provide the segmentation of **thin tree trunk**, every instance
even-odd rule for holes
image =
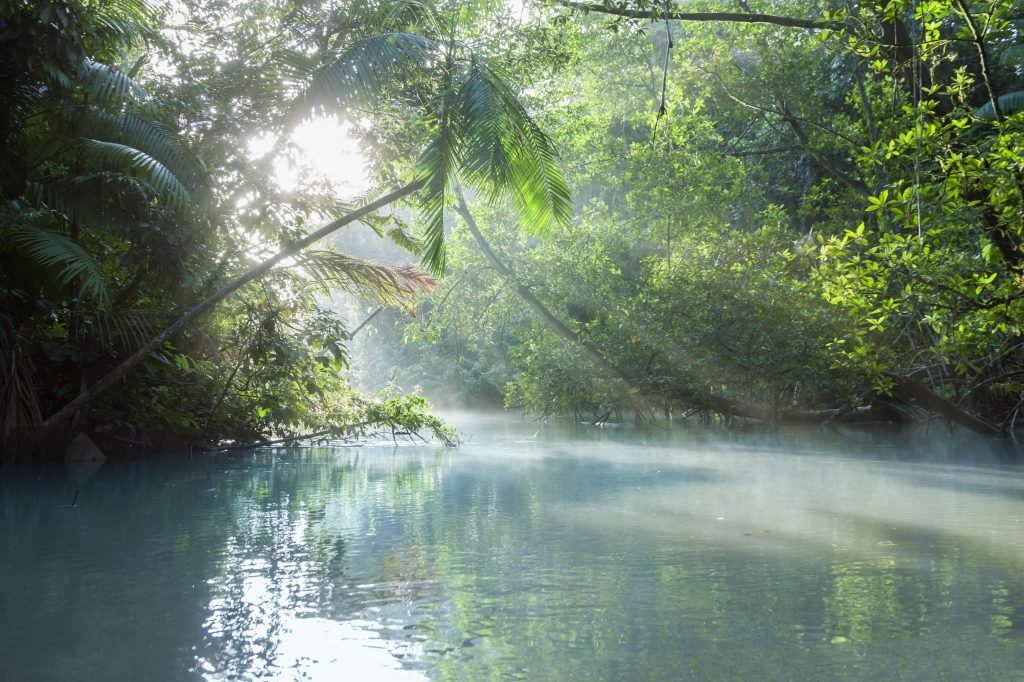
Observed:
[[[1003,114],[1000,108],[997,95],[991,82],[990,74],[991,72],[989,55],[985,45],[983,31],[978,28],[977,24],[966,3],[962,0],[956,0],[956,5],[965,21],[970,34],[978,52],[980,71],[989,101],[993,109],[993,115],[997,123],[1001,123],[1003,119]]]
[[[300,240],[286,247],[270,258],[256,265],[223,286],[204,300],[185,312],[170,325],[70,402],[43,421],[43,428],[51,428],[63,424],[96,397],[122,379],[136,366],[146,359],[166,341],[223,300],[248,283],[262,276],[286,259],[296,255],[309,246],[344,226],[360,219],[422,188],[425,182],[421,180],[416,180],[331,222]]]
[[[356,334],[374,319],[378,314],[384,310],[384,306],[378,306],[375,310],[358,325],[353,331],[349,333],[348,338],[350,339],[354,338]]]

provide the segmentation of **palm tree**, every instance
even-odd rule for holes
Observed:
[[[139,245],[146,224],[200,222],[207,182],[202,165],[173,132],[154,118],[151,103],[128,74],[88,59],[79,64],[73,88],[42,87],[36,102],[29,98],[16,106],[35,105],[34,122],[17,141],[8,140],[7,153],[20,156],[17,177],[9,176],[0,216],[0,297],[4,302],[0,323],[0,395],[4,396],[5,411],[0,417],[0,441],[5,441],[12,432],[36,424],[41,409],[33,366],[31,331],[34,301],[45,299],[50,306],[68,308],[76,320],[101,317],[108,323],[94,326],[107,331],[123,325],[110,296],[111,266],[83,243],[84,238],[94,244],[132,243],[139,275],[152,275],[160,255]],[[27,116],[27,111],[7,112],[8,117]]]
[[[152,36],[155,15],[144,0],[126,0],[87,7],[74,0],[64,3],[14,3],[0,27],[0,77],[5,85],[0,96],[0,250],[0,449],[7,453],[11,435],[39,424],[42,407],[33,355],[38,355],[37,326],[49,326],[35,302],[44,300],[52,308],[66,307],[81,315],[110,308],[109,281],[102,262],[82,242],[83,230],[117,231],[144,218],[153,202],[191,206],[196,202],[190,191],[197,185],[181,172],[194,162],[175,138],[152,118],[143,94],[128,75],[89,57],[109,58]]]
[[[431,133],[406,184],[319,228],[230,280],[184,313],[92,385],[45,420],[44,426],[51,427],[64,423],[97,396],[124,377],[168,339],[248,283],[259,278],[333,232],[419,191],[419,207],[425,223],[423,262],[435,275],[443,274],[445,261],[443,220],[455,183],[463,183],[495,201],[511,198],[531,227],[538,232],[557,222],[567,221],[570,214],[569,191],[558,169],[554,145],[528,114],[500,68],[458,43],[453,36],[443,40],[396,31],[359,40],[311,71],[306,88],[294,104],[290,126],[319,111],[370,104],[391,93],[397,84],[418,83],[419,118]],[[408,273],[388,276],[410,291],[428,286],[423,279]]]
[[[496,203],[510,197],[530,231],[542,233],[556,223],[566,223],[571,215],[569,191],[559,169],[554,145],[528,113],[501,67],[458,42],[453,36],[441,39],[394,31],[361,40],[313,72],[308,86],[298,103],[293,121],[315,112],[368,107],[395,88],[414,80],[427,86],[415,95],[420,99],[421,121],[429,132],[429,140],[416,162],[415,182],[424,183],[419,206],[425,233],[424,264],[437,276],[445,271],[443,218],[452,203],[453,188],[463,183]]]

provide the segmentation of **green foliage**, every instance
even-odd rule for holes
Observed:
[[[381,393],[380,400],[367,403],[365,407],[365,420],[375,425],[384,425],[390,427],[393,437],[398,429],[403,429],[406,435],[410,434],[428,433],[440,442],[449,446],[457,443],[457,437],[452,428],[429,412],[429,404],[424,396],[400,393],[393,387],[388,387]]]
[[[203,38],[187,36],[189,55],[179,49],[188,21],[158,36],[160,16],[145,5],[128,0],[93,8],[74,3],[32,8],[16,2],[4,7],[0,44],[12,88],[0,102],[4,154],[15,162],[4,168],[0,292],[5,303],[0,353],[5,358],[3,392],[12,399],[2,419],[3,438],[29,427],[117,367],[160,330],[271,249],[302,237],[304,224],[338,208],[339,202],[312,185],[289,196],[277,189],[270,164],[254,164],[245,146],[257,132],[284,128],[319,108],[324,86],[380,97],[404,84],[392,77],[410,65],[375,62],[376,76],[364,70],[381,40],[319,42],[323,59],[308,58],[311,43],[299,34],[268,43],[273,64],[253,62],[257,41],[295,18],[281,8],[238,7],[239,24],[215,23]],[[303,254],[294,264],[245,290],[240,300],[183,329],[121,381],[121,387],[79,414],[79,427],[107,430],[129,439],[166,430],[195,439],[259,440],[270,434],[291,435],[370,420],[445,434],[439,422],[422,414],[426,403],[403,403],[396,395],[370,402],[349,387],[345,324],[320,304],[327,288],[339,288],[405,307],[417,293],[434,287],[433,280],[414,268],[382,265],[327,250]],[[325,76],[294,102],[295,83],[307,81],[320,63],[339,68],[327,55],[347,51],[349,63],[362,61],[345,82]],[[417,252],[421,245],[396,219],[369,221],[378,233]],[[194,2],[177,9],[185,13],[211,9],[214,3]],[[147,41],[160,50],[147,62],[137,51]],[[382,27],[361,16],[367,36]]]
[[[827,7],[823,16],[844,26],[812,36],[771,28],[708,22],[675,25],[665,115],[658,115],[666,37],[663,25],[636,23],[643,33],[605,32],[591,21],[574,16],[575,48],[566,70],[539,87],[538,100],[556,103],[548,123],[566,158],[577,210],[571,232],[535,239],[509,215],[484,211],[488,239],[516,275],[505,283],[476,274],[485,265],[470,251],[455,248],[451,272],[408,335],[415,344],[433,343],[450,351],[436,360],[438,373],[455,347],[459,364],[474,368],[460,380],[468,394],[475,376],[491,375],[510,403],[543,413],[603,414],[610,408],[697,408],[781,417],[791,412],[889,399],[897,381],[910,378],[969,411],[1007,425],[1020,410],[1020,280],[1024,269],[1019,108],[1016,27],[1010,4],[978,6],[938,1],[913,6],[899,2],[859,14]],[[633,385],[629,405],[612,386],[618,381],[528,312],[514,292],[524,286]],[[790,2],[774,11],[804,17],[821,10]],[[887,30],[919,47],[888,44]],[[482,289],[467,292],[463,279]]]
[[[431,37],[408,33],[388,33],[360,39],[331,55],[309,78],[307,90],[292,113],[293,122],[314,112],[331,110],[339,104],[342,112],[379,108],[382,100],[401,86],[415,93],[426,116],[422,121],[429,138],[417,161],[417,172],[427,181],[420,207],[423,235],[423,262],[434,275],[443,275],[445,268],[444,219],[452,185],[461,181],[497,202],[510,197],[531,229],[539,233],[568,221],[570,214],[569,191],[561,175],[554,146],[527,111],[509,83],[509,77],[495,62],[457,42],[454,35]]]
[[[0,254],[7,261],[23,258],[30,260],[32,270],[43,271],[52,270],[55,275],[54,280],[59,287],[67,289],[75,285],[80,296],[94,299],[101,306],[108,304],[109,298],[103,274],[99,265],[82,246],[70,238],[66,232],[46,223],[52,217],[42,213],[30,213],[13,201],[0,214],[3,218],[3,223],[0,227],[0,238],[9,247]]]
[[[1009,425],[1021,408],[1021,284],[1024,267],[1024,124],[1017,21],[1012,3],[981,5],[943,0],[841,9],[792,0],[772,8],[781,15],[824,18],[829,28],[693,21],[666,26],[642,20],[656,4],[597,6],[588,17],[539,6],[512,20],[505,4],[397,2],[339,5],[189,0],[167,16],[140,0],[4,4],[0,40],[0,143],[8,161],[0,171],[1,346],[4,396],[12,396],[4,428],[21,428],[63,404],[224,284],[354,205],[317,179],[282,188],[275,168],[301,160],[289,135],[303,121],[328,113],[346,120],[372,158],[376,189],[422,181],[415,219],[398,212],[365,220],[371,231],[420,257],[440,283],[408,265],[384,265],[323,247],[294,257],[175,335],[112,395],[85,411],[82,423],[126,430],[131,425],[241,441],[353,426],[365,420],[443,433],[425,418],[425,402],[391,393],[370,401],[351,389],[348,328],[324,303],[327,290],[343,289],[419,315],[410,323],[385,312],[356,344],[385,374],[408,368],[400,383],[438,389],[446,379],[470,402],[499,400],[531,410],[599,418],[619,409],[647,416],[693,410],[779,419],[793,413],[886,399],[905,380],[913,380],[966,410]],[[466,194],[499,271],[450,215],[453,198]],[[637,11],[612,32],[594,14]],[[255,142],[270,151],[254,159]]]

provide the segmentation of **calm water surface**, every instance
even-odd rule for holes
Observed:
[[[162,458],[82,470],[0,477],[0,680],[877,680],[1024,680],[1024,465],[990,444],[956,440],[940,430],[912,437],[853,432],[712,433],[542,425],[509,417],[455,419],[470,441],[458,450],[412,447],[274,449],[246,455]]]

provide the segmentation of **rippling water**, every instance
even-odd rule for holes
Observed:
[[[813,431],[722,433],[542,425],[506,417],[455,419],[471,440],[457,450],[411,447],[278,449],[243,455],[161,458],[84,470],[0,477],[0,680],[722,680],[1024,679],[1024,466],[991,444],[957,440],[940,431],[907,437]]]

